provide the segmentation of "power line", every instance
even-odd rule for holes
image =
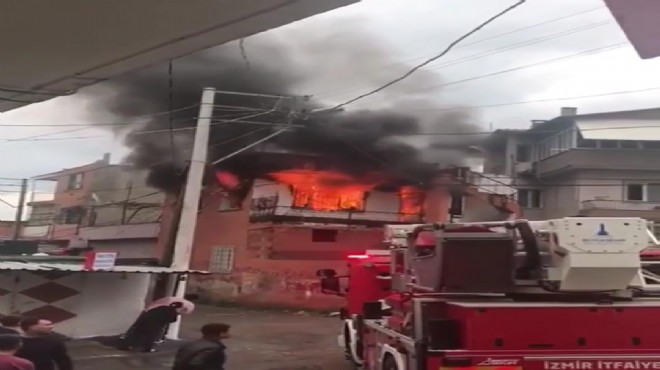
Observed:
[[[338,110],[347,105],[377,93],[407,78],[418,70],[440,58],[447,54],[450,51],[458,44],[473,34],[477,32],[489,24],[507,13],[524,4],[527,0],[519,0],[519,1],[503,10],[471,30],[448,45],[446,49],[439,54],[414,67],[403,75],[367,93],[358,96],[343,103],[337,105],[332,109]]]
[[[459,58],[445,62],[428,69],[431,70],[435,70],[469,62],[508,51],[556,39],[610,24],[613,23],[610,21],[602,21],[566,30],[551,34],[520,42],[477,53],[469,56]],[[358,91],[364,87],[359,87],[348,90],[344,89],[336,89],[330,91],[331,95],[336,95],[331,92],[337,92],[348,93]],[[328,95],[321,94],[321,96],[327,96]]]
[[[444,87],[451,86],[495,76],[517,71],[538,66],[572,59],[595,54],[603,52],[615,50],[624,46],[629,46],[626,42],[613,44],[583,51],[577,53],[571,54],[556,58],[544,60],[537,62],[506,69],[486,74],[471,77],[463,79],[417,89],[407,91],[410,93],[433,90]]]
[[[546,102],[561,101],[574,100],[607,96],[639,93],[651,91],[660,90],[660,87],[652,87],[636,90],[627,90],[596,94],[568,97],[564,97],[541,99],[530,100],[490,104],[474,106],[444,107],[436,108],[419,109],[416,111],[437,111],[454,110],[462,108],[471,108],[475,109],[480,108],[490,108],[515,105],[529,104]]]
[[[455,47],[454,50],[474,45],[509,35],[514,34],[534,28],[538,27],[563,20],[599,10],[603,9],[607,9],[604,5],[599,7],[593,8],[559,17],[542,22],[518,28],[505,32],[471,42],[463,43]],[[424,57],[418,57],[388,64],[375,70],[387,69],[389,66],[394,66],[406,63],[415,62],[429,58],[426,56]],[[335,89],[329,91],[331,92],[345,90],[342,88],[340,89]]]
[[[70,127],[76,126],[80,127],[83,126],[87,127],[106,126],[125,126],[135,124],[123,121],[121,122],[108,122],[90,123],[68,124],[31,124],[10,124],[0,123],[0,127]],[[198,107],[199,103],[175,109],[140,115],[124,117],[125,120],[136,120],[146,118],[151,118],[163,115],[167,115],[178,112]],[[187,121],[190,118],[186,118]]]

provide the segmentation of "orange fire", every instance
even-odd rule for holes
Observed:
[[[418,189],[412,186],[403,186],[400,190],[399,194],[400,198],[400,207],[401,221],[406,221],[410,218],[415,218],[420,215],[422,211],[423,201],[424,194]]]
[[[293,207],[325,211],[363,211],[365,207],[365,193],[371,190],[378,185],[378,181],[360,181],[342,173],[327,171],[316,171],[304,169],[294,169],[269,174],[272,178],[281,183],[291,186],[293,190]]]

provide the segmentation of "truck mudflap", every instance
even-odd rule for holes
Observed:
[[[471,357],[457,357],[431,358],[429,362],[429,369],[450,370],[660,370],[660,356],[648,355],[628,356],[600,355],[578,356],[572,355],[555,356],[531,356],[517,357],[513,356]]]

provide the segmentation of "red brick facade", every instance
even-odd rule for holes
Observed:
[[[260,305],[329,309],[341,307],[341,298],[320,294],[316,273],[320,268],[334,268],[341,273],[345,265],[345,256],[354,253],[361,253],[369,249],[382,248],[383,227],[342,224],[277,223],[277,221],[250,223],[251,194],[246,195],[240,210],[220,210],[221,192],[218,188],[207,189],[203,192],[190,268],[218,272],[213,263],[216,249],[233,250],[232,263],[222,271],[208,276],[191,278],[189,289],[198,293],[209,301],[230,301]],[[447,222],[450,197],[445,186],[428,192],[424,212],[426,222]],[[159,255],[164,251],[164,242],[170,236],[173,212],[176,208],[173,201],[166,201],[161,232]],[[482,207],[484,200],[475,198],[466,203]]]

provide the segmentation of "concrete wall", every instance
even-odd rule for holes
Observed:
[[[149,258],[152,256],[152,252],[156,244],[156,238],[152,239],[129,239],[107,240],[89,241],[88,246],[93,247],[96,252],[116,252],[120,258]]]
[[[37,316],[56,322],[56,331],[73,338],[116,335],[126,330],[144,307],[145,298],[149,290],[151,275],[143,274],[56,272],[3,271],[0,275],[0,286],[10,293],[0,296],[0,314],[23,314],[27,316]]]

